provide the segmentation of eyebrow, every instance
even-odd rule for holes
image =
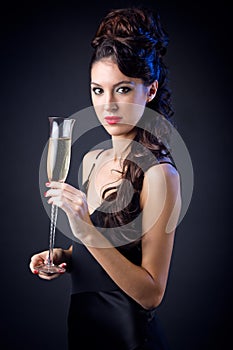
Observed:
[[[131,81],[121,81],[113,85],[114,88],[122,84],[126,84],[135,85],[135,83]],[[95,85],[101,87],[101,84],[99,84],[95,82],[91,82],[91,85]]]

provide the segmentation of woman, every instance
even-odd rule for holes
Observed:
[[[48,199],[48,203],[58,205],[67,215],[74,238],[69,250],[58,248],[54,250],[54,262],[66,267],[72,278],[72,290],[68,321],[68,333],[69,349],[80,349],[137,350],[156,350],[168,348],[156,315],[156,309],[161,302],[165,293],[173,247],[175,231],[180,211],[180,182],[179,175],[165,142],[170,122],[165,123],[173,114],[170,101],[170,91],[167,85],[167,69],[163,61],[169,39],[161,25],[159,17],[148,10],[137,8],[127,8],[110,11],[101,22],[92,43],[94,50],[90,66],[90,80],[91,97],[94,109],[99,120],[111,137],[112,147],[108,149],[93,150],[86,154],[83,160],[83,185],[81,189],[77,189],[65,183],[52,182],[47,184],[48,189],[45,195]],[[32,272],[38,274],[36,267],[47,259],[47,251],[32,256],[30,267]],[[40,277],[48,280],[58,277],[39,274]],[[146,105],[155,111],[152,116],[146,112]]]

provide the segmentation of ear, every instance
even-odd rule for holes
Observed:
[[[149,86],[148,87],[148,91],[147,95],[148,95],[147,99],[147,103],[151,102],[156,95],[158,87],[158,81],[156,80]]]

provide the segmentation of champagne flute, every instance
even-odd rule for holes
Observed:
[[[49,182],[54,181],[64,182],[67,177],[69,169],[71,156],[71,144],[72,132],[75,119],[71,119],[55,116],[57,117],[49,117],[50,135],[48,144],[47,163],[47,174]],[[55,235],[58,211],[58,207],[52,203],[51,210],[50,230],[49,241],[49,250],[47,262],[36,267],[39,272],[43,274],[50,275],[57,273],[61,273],[65,272],[65,269],[61,267],[54,264],[53,259],[53,252],[55,239]]]

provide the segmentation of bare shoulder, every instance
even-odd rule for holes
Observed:
[[[166,180],[166,182],[176,182],[180,180],[179,174],[175,167],[171,164],[165,163],[160,163],[162,164],[157,164],[149,168],[145,173],[145,179],[146,181],[150,181],[153,180],[153,182],[158,181],[162,181]]]
[[[86,163],[87,164],[94,161],[100,152],[102,152],[102,149],[94,149],[96,150],[92,150],[85,154],[83,158],[83,163]]]
[[[150,236],[154,237],[155,233],[174,232],[179,218],[181,207],[181,195],[180,176],[178,171],[170,164],[164,163],[153,166],[146,171],[143,183],[140,200],[141,207],[143,210],[143,223],[145,232],[151,232]],[[156,229],[150,229],[156,226]]]
[[[166,163],[158,164],[151,167],[146,171],[143,183],[142,194],[141,193],[142,200],[146,198],[150,193],[154,193],[159,194],[162,190],[164,194],[165,188],[168,195],[172,195],[177,196],[180,189],[180,177],[179,173],[173,165]]]

